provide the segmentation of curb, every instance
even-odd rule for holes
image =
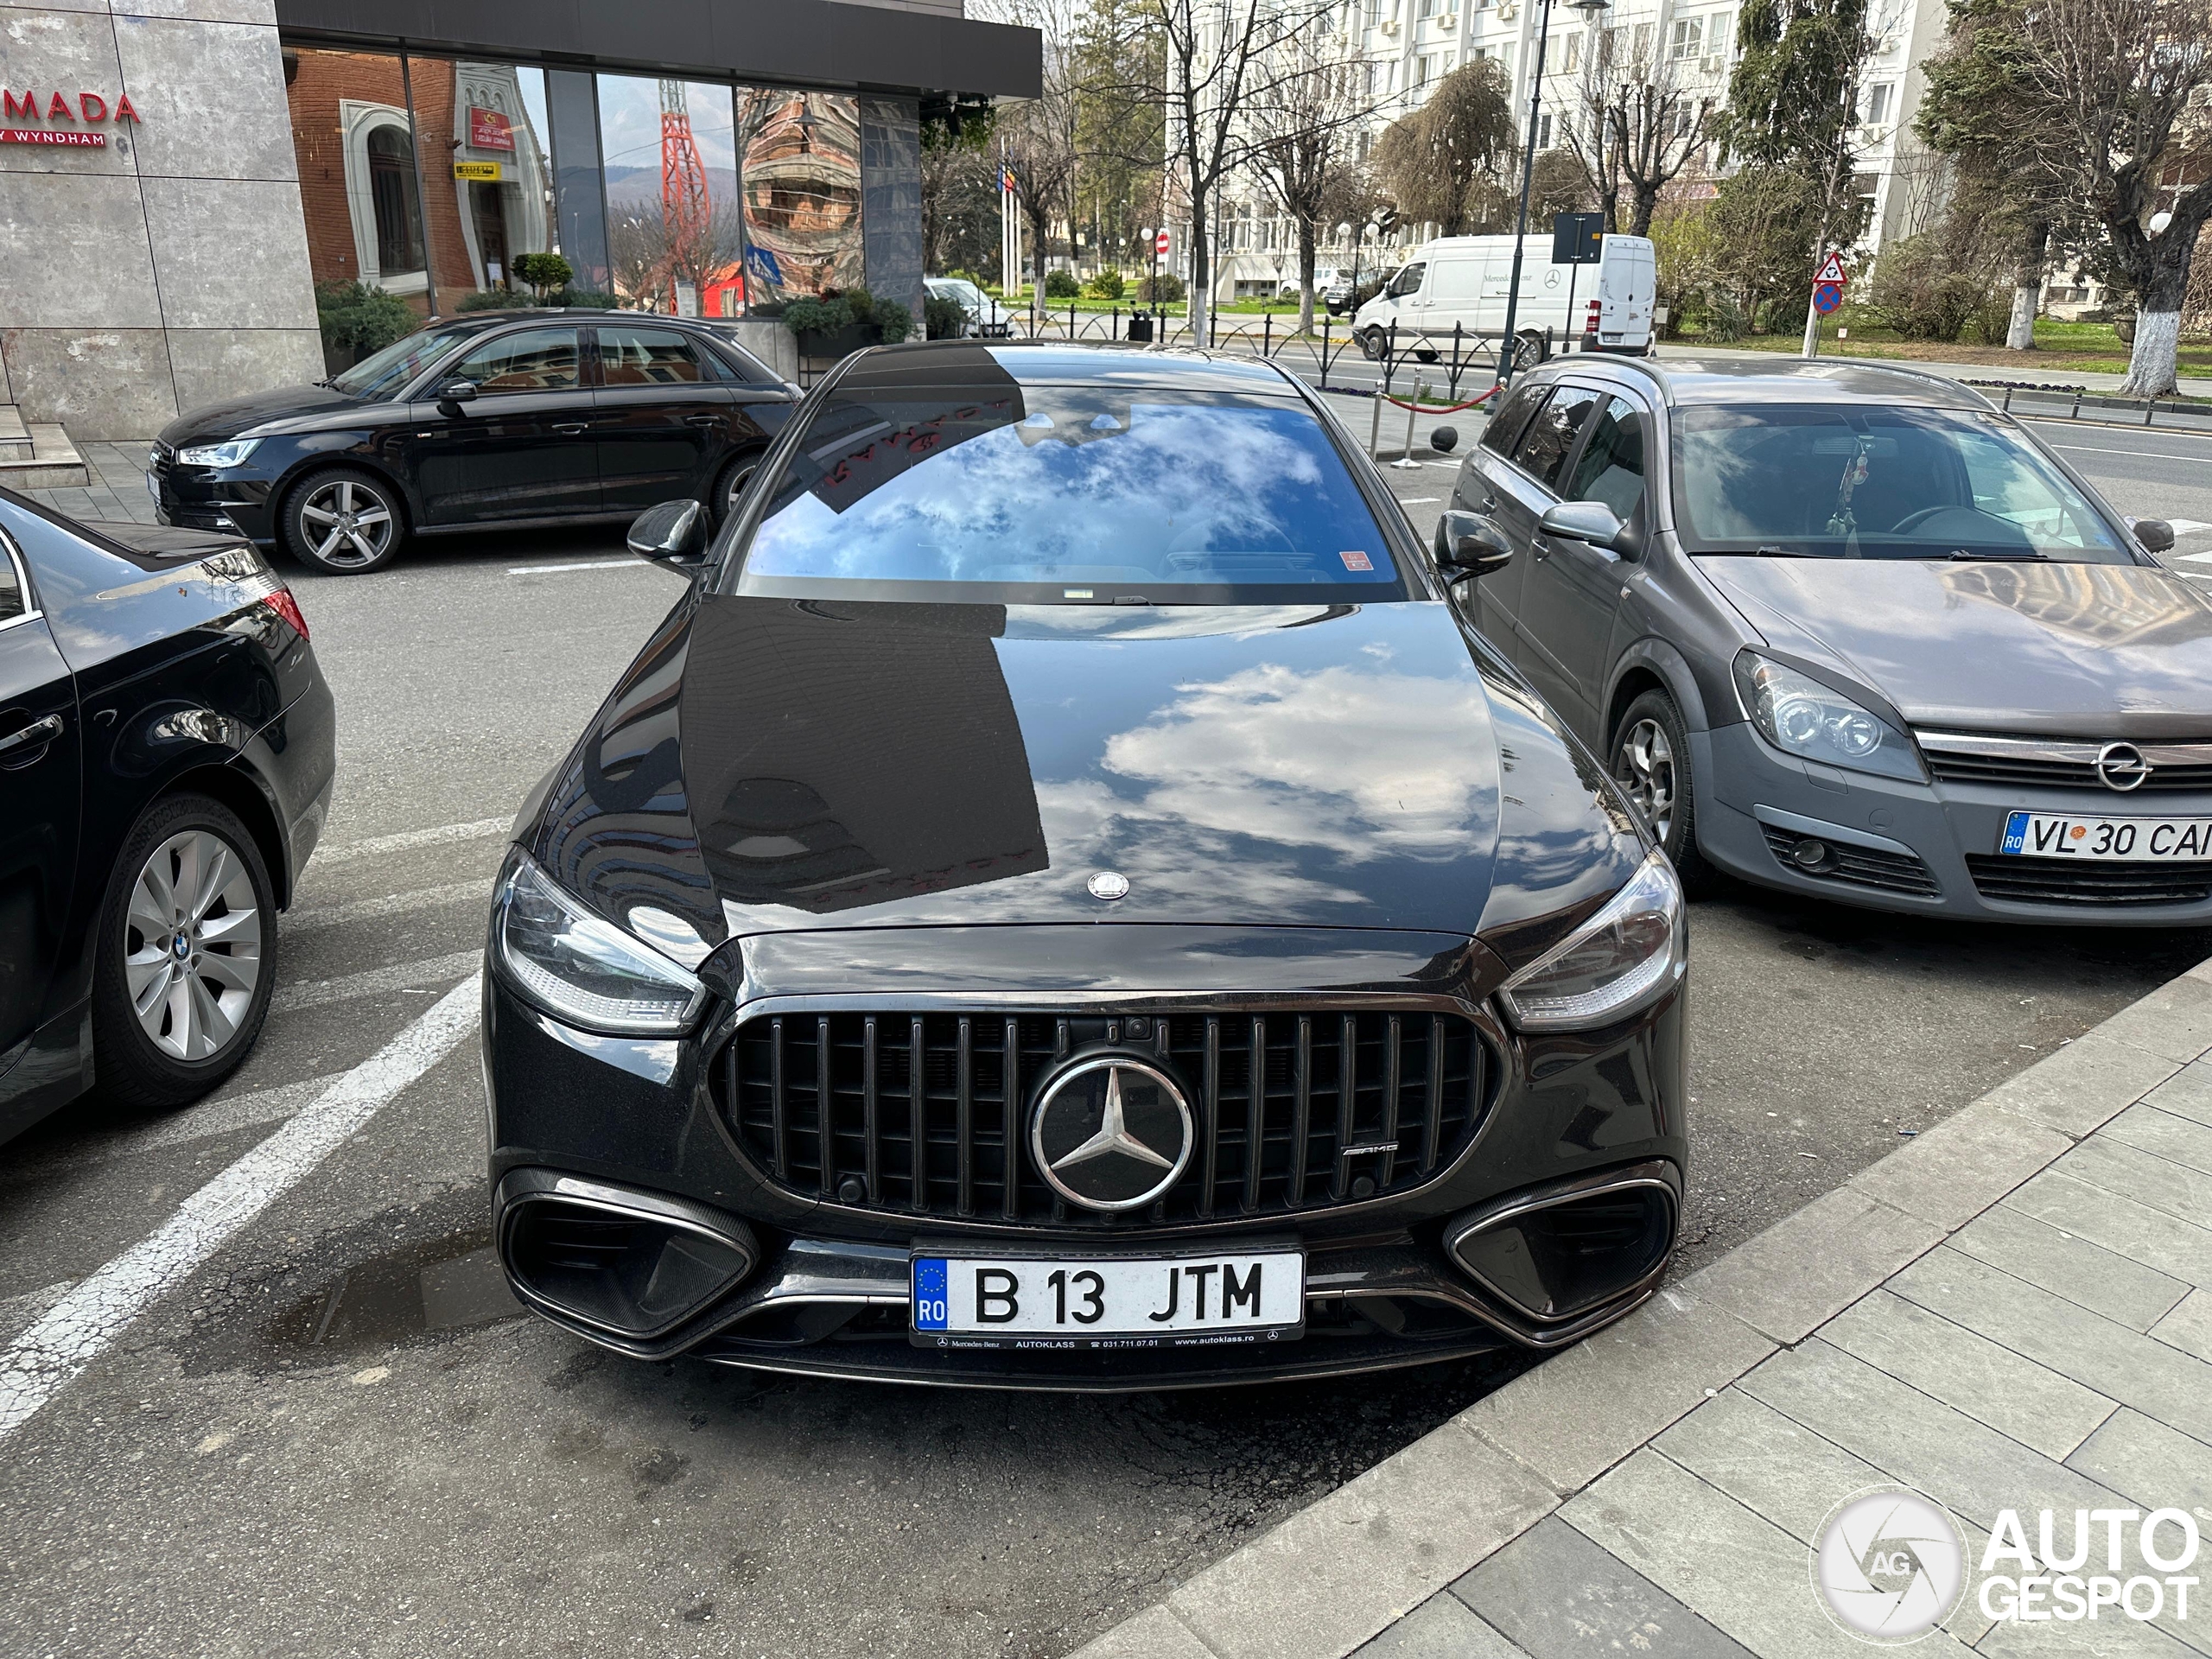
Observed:
[[[1081,1659],[1342,1659],[1545,1517],[1712,1395],[1872,1292],[2212,1047],[2212,959],[2121,1010],[1716,1262],[1662,1290],[1628,1319],[1551,1357],[1208,1568],[1077,1652]]]

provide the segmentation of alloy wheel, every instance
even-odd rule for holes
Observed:
[[[1675,759],[1667,734],[1657,721],[1648,718],[1638,720],[1621,735],[1612,772],[1655,836],[1663,844],[1670,834],[1675,815],[1677,787]]]
[[[141,1027],[156,1046],[175,1059],[191,1062],[212,1058],[234,1039],[250,1009],[261,976],[263,919],[251,877],[243,859],[220,836],[195,828],[169,837],[154,849],[133,882],[124,918],[124,963],[126,987]]]
[[[390,550],[397,528],[391,505],[369,486],[352,478],[331,479],[312,491],[300,505],[300,518],[315,559],[332,569],[353,569],[376,563]]]

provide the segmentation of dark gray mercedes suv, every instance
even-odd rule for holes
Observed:
[[[2126,520],[2020,425],[1969,388],[1919,372],[1852,363],[1660,362],[1573,357],[1519,378],[1462,465],[1439,542],[1494,547],[1501,567],[1456,588],[1471,616],[1609,765],[1688,881],[1710,865],[1768,886],[1888,909],[2018,922],[2197,925],[2212,918],[2212,605],[2151,556],[2173,544],[2165,523]]]

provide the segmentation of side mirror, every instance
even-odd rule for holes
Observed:
[[[1579,542],[1618,552],[1626,551],[1620,544],[1626,539],[1626,526],[1604,503],[1591,501],[1560,502],[1549,508],[1539,520],[1539,531],[1548,535]]]
[[[1493,521],[1478,514],[1452,509],[1441,515],[1435,534],[1434,557],[1449,579],[1481,576],[1503,569],[1514,556],[1513,545]]]
[[[687,499],[664,502],[649,508],[633,521],[627,536],[628,550],[643,559],[676,568],[693,568],[702,563],[707,543],[705,512],[700,501]]]
[[[1433,449],[1439,453],[1448,454],[1456,448],[1458,442],[1457,429],[1446,425],[1435,428],[1431,434],[1429,441]]]
[[[2134,521],[2131,527],[2135,538],[2146,551],[2160,553],[2171,550],[2175,544],[2176,538],[2172,525],[2166,520],[2152,518],[2141,518]]]
[[[442,402],[463,403],[474,400],[480,393],[475,383],[464,379],[455,379],[444,384],[438,391],[438,399]]]

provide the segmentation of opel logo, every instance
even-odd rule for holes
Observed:
[[[2105,745],[2098,753],[2094,766],[2098,777],[2108,788],[2119,791],[2133,791],[2141,785],[2149,776],[2152,769],[2138,748],[2131,743],[2115,741]]]
[[[1061,1196],[1088,1209],[1110,1212],[1136,1209],[1153,1203],[1174,1185],[1189,1162],[1195,1136],[1190,1105],[1179,1086],[1160,1069],[1135,1058],[1103,1055],[1079,1062],[1053,1078],[1039,1100],[1031,1127],[1031,1152],[1046,1182]]]

